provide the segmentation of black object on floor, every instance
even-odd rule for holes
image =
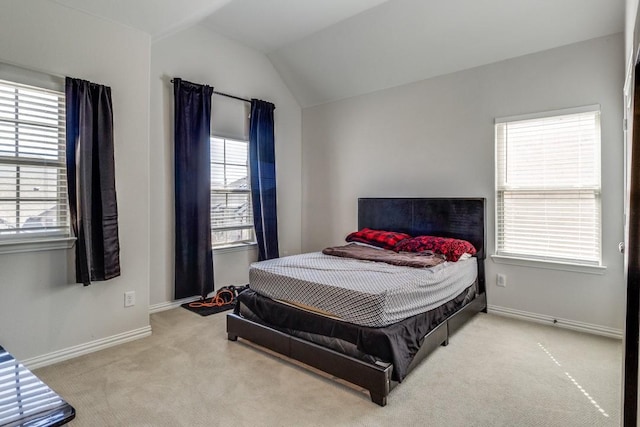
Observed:
[[[202,316],[206,316],[229,310],[234,308],[235,304],[235,299],[233,303],[221,306],[207,306],[191,307],[189,303],[182,304],[181,307],[185,308],[189,310]],[[203,301],[196,301],[199,302],[210,302],[211,298]]]
[[[31,372],[20,363],[0,345],[0,387],[3,391],[0,406],[0,426],[60,426],[69,422],[75,418],[75,409],[65,401]]]
[[[248,288],[248,284],[243,286],[230,286],[220,288],[213,297],[206,299],[182,304],[181,307],[203,316],[214,314],[233,309],[236,303],[237,295],[241,292]]]

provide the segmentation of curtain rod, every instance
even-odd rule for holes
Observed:
[[[213,93],[219,95],[227,97],[241,101],[248,102],[246,103],[251,103],[251,100],[244,98],[236,96],[221,92],[213,90]],[[174,83],[174,79],[171,79],[170,82],[173,83]]]
[[[251,100],[244,98],[220,92],[214,90],[213,93],[219,95],[227,97],[241,101],[249,103],[251,103]]]

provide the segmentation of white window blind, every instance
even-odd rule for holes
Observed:
[[[0,240],[41,237],[46,236],[69,236],[69,225],[66,180],[65,147],[65,98],[62,92],[0,80]]]
[[[212,241],[213,247],[253,242],[254,238],[248,159],[248,141],[211,137],[211,209]]]
[[[574,110],[566,110],[528,118],[498,119],[495,126],[496,144],[497,255],[593,265],[601,265],[600,142],[600,112],[596,106]]]

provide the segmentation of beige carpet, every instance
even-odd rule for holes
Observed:
[[[620,418],[621,341],[480,313],[450,340],[449,346],[439,348],[392,392],[385,408],[373,404],[365,393],[266,353],[240,341],[226,341],[225,313],[204,317],[179,308],[151,315],[153,336],[40,369],[35,372],[77,409],[77,417],[71,426],[471,426],[617,426]]]

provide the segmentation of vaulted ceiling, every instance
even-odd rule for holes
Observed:
[[[199,25],[265,53],[274,65],[302,107],[306,107],[379,90],[506,59],[623,31],[625,0],[133,0],[51,0],[64,5],[145,31],[156,40],[194,25]]]

